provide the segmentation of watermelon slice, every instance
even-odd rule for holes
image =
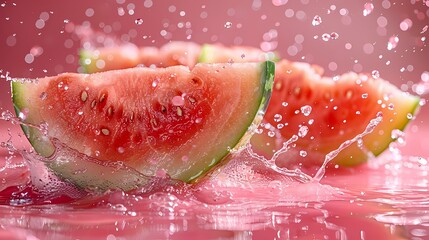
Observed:
[[[260,122],[270,97],[274,74],[274,63],[268,61],[261,63],[212,64],[198,64],[191,70],[183,65],[166,68],[136,68],[98,73],[92,75],[67,73],[52,77],[41,78],[36,81],[16,81],[12,83],[13,101],[18,115],[24,119],[23,128],[31,144],[41,156],[54,158],[46,164],[59,176],[83,188],[97,188],[103,190],[110,188],[132,189],[148,182],[143,176],[153,176],[164,172],[173,178],[188,182],[200,177],[225,157],[232,148],[242,146],[251,136],[250,125]],[[98,163],[122,161],[127,168],[117,171]],[[57,148],[54,143],[59,142],[72,150],[64,155],[64,148]],[[131,174],[128,168],[136,170],[138,174]]]
[[[264,120],[276,128],[284,139],[288,139],[295,135],[299,135],[301,129],[301,136],[295,146],[279,165],[288,165],[294,158],[299,162],[315,163],[319,164],[324,161],[325,155],[336,149],[344,142],[352,139],[363,132],[372,119],[376,118],[379,112],[382,116],[382,120],[372,132],[340,152],[333,162],[341,165],[350,166],[365,162],[372,154],[376,156],[383,152],[395,138],[395,132],[403,130],[417,110],[419,105],[419,98],[403,92],[381,78],[375,79],[369,75],[352,73],[345,74],[336,79],[322,77],[323,70],[319,67],[303,63],[283,61],[276,64],[276,75],[272,99]],[[305,153],[292,158],[292,152]],[[258,134],[254,138],[267,138]],[[256,139],[251,141],[257,143],[261,141]],[[259,149],[260,153],[267,150]]]
[[[121,46],[109,47],[85,50],[81,50],[80,55],[81,65],[86,73],[92,73],[110,70],[122,69],[134,67],[139,65],[148,66],[165,67],[178,65],[193,66],[198,62],[211,63],[244,62],[262,62],[268,60],[276,60],[275,54],[271,52],[266,53],[259,49],[251,47],[240,46],[226,47],[220,44],[206,44],[202,46],[192,42],[186,42],[174,41],[164,45],[159,48],[153,47],[143,47],[139,48],[133,44],[129,43]]]

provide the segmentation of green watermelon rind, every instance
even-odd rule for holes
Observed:
[[[413,115],[414,116],[416,115],[419,109],[420,105],[420,99],[419,97],[407,94],[406,98],[409,98],[410,105],[405,105],[401,107],[405,107],[409,108],[409,113]],[[389,140],[383,145],[385,146],[381,146],[371,152],[375,155],[373,156],[378,156],[382,153],[388,148],[390,143],[396,141],[396,139],[388,138]],[[400,122],[403,124],[396,126],[395,130],[396,129],[397,129],[401,131],[404,131],[407,126],[411,121],[412,120],[408,118],[408,116],[404,115],[406,116],[402,116],[404,120]]]
[[[35,126],[31,126],[26,124],[20,124],[22,130],[32,146],[41,156],[48,157],[53,153],[54,149],[53,145],[47,140],[43,140],[43,136],[39,130]],[[25,93],[24,93],[22,80],[16,79],[11,82],[12,96],[13,105],[15,112],[18,117],[21,112],[21,110],[26,108],[26,104],[24,98]],[[24,120],[24,122],[31,122],[31,116],[29,116],[29,119]],[[32,123],[35,124],[42,124],[40,123]]]
[[[262,72],[260,79],[260,86],[265,86],[261,89],[263,94],[260,94],[260,98],[257,99],[257,102],[261,102],[260,103],[256,111],[252,114],[247,123],[243,123],[243,126],[248,126],[241,134],[237,135],[237,137],[234,141],[234,146],[236,147],[231,148],[236,150],[245,145],[250,139],[253,135],[256,128],[262,121],[264,115],[268,107],[272,92],[274,81],[275,63],[270,61],[266,61],[262,64],[261,62]],[[185,182],[190,182],[194,181],[207,173],[223,159],[224,159],[228,156],[230,152],[228,151],[222,155],[217,158],[216,163],[206,168],[197,175],[191,177]]]
[[[114,188],[125,190],[131,190],[148,183],[149,178],[135,171],[127,169],[114,169],[113,173],[109,171],[102,171],[98,163],[85,161],[85,159],[76,159],[72,161],[49,161],[49,157],[54,153],[55,149],[53,144],[48,140],[44,141],[41,133],[37,128],[31,127],[21,124],[23,130],[36,152],[42,156],[48,158],[46,165],[59,177],[74,184],[79,187],[85,189],[95,189],[103,191]],[[260,69],[260,90],[256,94],[257,98],[252,99],[254,105],[257,106],[253,111],[249,112],[248,122],[241,123],[239,127],[243,127],[243,131],[234,139],[229,140],[231,146],[236,148],[244,144],[249,140],[253,133],[251,125],[258,125],[261,121],[266,110],[270,99],[274,81],[275,63],[267,61],[259,65]],[[30,104],[25,98],[26,94],[24,85],[21,82],[17,81],[11,83],[12,91],[12,98],[17,115]],[[180,180],[187,182],[191,182],[201,177],[209,171],[230,153],[228,149],[211,157],[215,158],[214,163],[201,170],[198,174]],[[73,172],[78,172],[84,166],[88,169],[89,175],[83,174],[76,176]],[[95,173],[106,174],[96,179],[91,175]],[[41,119],[39,115],[33,118]],[[124,182],[124,175],[128,176]],[[31,123],[31,117],[27,120]]]
[[[89,64],[85,64],[85,59],[89,59],[93,60],[93,54],[90,50],[80,49],[79,52],[79,64],[82,68],[82,71],[85,73],[89,73],[94,72],[90,69],[92,69],[91,65],[94,63]]]

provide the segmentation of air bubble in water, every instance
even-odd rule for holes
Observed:
[[[316,15],[313,19],[312,21],[312,25],[315,26],[317,26],[321,24],[322,22],[322,20],[320,16],[318,15]]]
[[[301,138],[306,136],[309,130],[307,126],[301,126],[298,132],[298,136],[301,137]]]
[[[308,105],[303,106],[301,108],[301,112],[304,114],[302,115],[309,116],[312,110],[312,107]]]
[[[372,72],[372,76],[375,80],[376,79],[380,77],[380,74],[378,70],[373,70]]]
[[[391,50],[397,47],[399,40],[398,36],[391,36],[389,39],[389,40],[387,44],[387,49],[390,50]]]
[[[232,27],[232,22],[229,22],[229,21],[225,23],[224,26],[224,27],[228,29]]]
[[[144,21],[142,18],[139,18],[135,20],[135,24],[140,25],[142,25]]]
[[[364,6],[363,15],[366,16],[367,16],[372,13],[373,9],[374,9],[374,5],[371,3],[365,3]]]

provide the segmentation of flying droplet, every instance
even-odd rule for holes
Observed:
[[[367,16],[372,13],[373,9],[374,9],[374,5],[371,3],[365,3],[364,5],[363,16]]]
[[[144,21],[142,18],[139,18],[135,20],[135,24],[140,25],[142,25]]]
[[[373,70],[372,72],[372,76],[375,80],[376,79],[380,77],[380,74],[378,70]]]
[[[228,29],[232,27],[232,22],[229,22],[229,21],[225,23],[224,26],[224,27]]]
[[[325,34],[322,34],[322,40],[326,42],[330,40],[331,36],[327,33],[323,33]]]
[[[399,40],[398,36],[391,36],[389,39],[389,40],[387,44],[387,49],[390,50],[391,50],[397,47]]]
[[[322,20],[320,16],[318,15],[314,16],[314,17],[312,21],[312,25],[314,26],[317,26],[321,24],[322,22]]]
[[[330,35],[330,38],[334,40],[338,39],[339,35],[338,33],[334,32],[333,31]]]

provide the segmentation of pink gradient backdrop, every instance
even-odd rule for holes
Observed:
[[[325,68],[327,75],[331,76],[352,70],[361,70],[367,73],[378,69],[382,78],[389,80],[399,87],[410,86],[420,81],[422,73],[429,70],[427,41],[429,31],[424,32],[424,27],[429,24],[429,3],[421,0],[401,1],[374,1],[374,11],[366,17],[362,14],[366,1],[319,1],[303,0],[299,1],[285,0],[261,1],[262,0],[240,1],[219,0],[215,1],[153,1],[148,0],[134,1],[125,0],[93,1],[3,1],[0,7],[0,67],[4,76],[8,72],[11,77],[40,77],[57,74],[66,71],[76,71],[78,67],[77,55],[80,44],[65,27],[71,24],[79,25],[89,22],[95,30],[102,31],[140,45],[159,46],[171,40],[191,40],[199,43],[218,42],[228,45],[238,44],[260,47],[262,42],[267,41],[276,44],[275,50],[285,58],[318,64]],[[0,81],[0,109],[11,109],[9,84],[3,77]],[[423,136],[428,133],[427,122],[428,110],[423,108],[412,129],[414,133]],[[426,153],[420,137],[410,137],[409,144],[413,146],[410,151],[422,154]],[[36,48],[43,49],[43,54],[34,58],[33,62],[27,63],[24,57]],[[387,42],[391,36],[399,37],[399,45],[391,51],[387,51]],[[321,38],[322,33],[338,32],[339,38],[325,42]],[[1,140],[4,140],[6,127],[17,127],[0,120]],[[400,23],[407,18],[412,21],[412,26],[406,31],[401,30]],[[323,22],[318,26],[312,26],[312,20],[315,15],[319,15]],[[290,53],[293,45],[299,50],[296,55]],[[365,45],[373,50],[367,53],[363,50]],[[134,21],[141,18],[144,22],[139,25]],[[161,30],[166,30],[167,37],[161,36]],[[230,29],[225,27],[226,22],[232,22]],[[43,28],[39,19],[45,19]],[[347,43],[351,44],[351,50],[345,47]],[[125,13],[120,16],[121,8]]]

